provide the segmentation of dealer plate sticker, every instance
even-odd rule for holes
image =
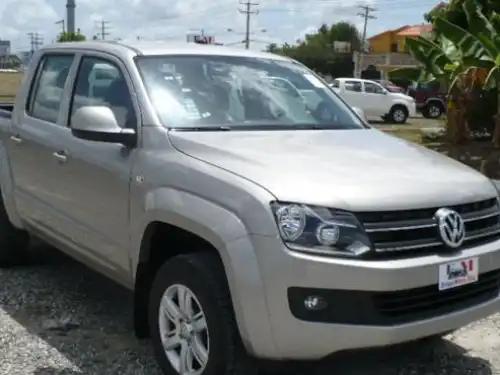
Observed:
[[[478,258],[471,258],[439,265],[439,290],[441,291],[465,285],[473,283],[478,281]]]

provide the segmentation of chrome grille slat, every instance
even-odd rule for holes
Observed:
[[[408,211],[358,214],[366,232],[374,244],[377,253],[387,253],[435,248],[437,252],[444,250],[443,245],[437,231],[437,224],[432,214],[440,208],[438,207],[428,209]],[[489,240],[488,237],[495,237],[490,240],[500,239],[500,207],[496,198],[484,201],[454,206],[453,209],[460,213],[466,225],[466,236],[464,246],[480,239]],[[377,221],[372,219],[378,215],[383,218],[391,217],[390,221],[385,220]],[[363,218],[368,216],[369,220],[365,222]]]

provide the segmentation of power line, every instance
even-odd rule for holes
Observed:
[[[26,34],[28,35],[30,42],[31,48],[30,53],[31,51],[31,55],[33,55],[35,51],[39,49],[39,48],[43,43],[43,36],[37,32],[30,32]]]
[[[100,37],[101,40],[105,40],[108,35],[109,37],[110,33],[106,30],[109,30],[109,24],[110,22],[106,20],[100,20],[102,21],[98,21],[100,30],[100,31],[96,34],[101,36]]]
[[[251,15],[253,14],[257,14],[260,12],[257,10],[252,10],[253,5],[254,6],[258,6],[260,4],[256,3],[252,3],[251,0],[246,0],[246,2],[240,1],[240,4],[245,6],[244,10],[240,9],[239,12],[245,14],[246,16],[246,21],[245,42],[245,49],[249,49],[250,45],[250,34],[251,34],[250,30],[251,24],[250,25]]]

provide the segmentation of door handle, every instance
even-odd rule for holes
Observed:
[[[22,139],[19,136],[15,135],[17,136],[12,135],[11,137],[10,135],[10,140],[16,143],[16,144],[20,144],[22,143]]]
[[[57,151],[59,152],[55,152],[52,154],[58,161],[58,162],[62,163],[66,163],[68,159],[68,158],[64,151]]]

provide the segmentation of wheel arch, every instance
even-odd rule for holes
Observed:
[[[0,142],[0,197],[1,199],[10,221],[15,228],[23,229],[22,221],[17,209],[14,197],[14,182],[6,148],[2,142]]]
[[[161,188],[149,193],[146,197],[142,217],[135,222],[134,248],[139,249],[132,257],[131,263],[135,288],[134,299],[134,326],[137,337],[148,337],[149,331],[147,323],[147,310],[145,302],[149,300],[149,291],[155,272],[161,264],[174,256],[188,252],[211,251],[218,254],[225,271],[235,315],[241,337],[245,346],[250,353],[257,353],[261,351],[276,351],[270,328],[262,329],[268,321],[268,308],[264,297],[265,289],[261,278],[256,255],[251,242],[251,237],[241,220],[232,212],[200,197],[166,188]]]

